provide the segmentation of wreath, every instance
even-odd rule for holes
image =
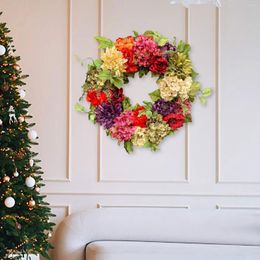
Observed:
[[[158,149],[160,143],[168,136],[174,133],[185,124],[192,121],[191,112],[191,105],[197,96],[203,105],[206,101],[206,97],[212,93],[210,88],[201,89],[200,83],[196,80],[197,74],[193,69],[191,61],[189,57],[190,45],[181,40],[177,45],[175,37],[172,41],[157,32],[151,31],[147,31],[141,35],[134,31],[134,36],[128,36],[124,38],[119,38],[114,42],[104,37],[99,36],[95,38],[99,42],[99,47],[102,51],[99,59],[94,60],[88,66],[85,83],[83,86],[83,94],[79,101],[85,100],[90,103],[88,112],[80,102],[76,104],[76,110],[88,113],[88,117],[93,123],[97,123],[105,129],[107,135],[115,139],[120,143],[124,143],[124,147],[128,153],[132,152],[134,147],[143,147],[152,149],[154,151]],[[143,104],[132,104],[130,98],[124,95],[123,86],[129,82],[129,77],[134,78],[137,73],[140,78],[148,74],[155,78],[159,88],[149,94],[151,100],[147,101],[143,101]]]

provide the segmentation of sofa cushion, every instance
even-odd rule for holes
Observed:
[[[96,241],[98,242],[93,242],[87,245],[85,251],[86,260],[159,260],[210,260],[229,260],[233,259],[238,260],[260,260],[260,246],[248,246],[226,245],[204,244],[174,243],[148,242],[120,241]]]

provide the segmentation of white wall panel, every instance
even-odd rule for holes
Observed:
[[[219,22],[220,46],[219,54],[220,58],[219,93],[219,101],[218,105],[219,113],[219,181],[234,183],[238,182],[247,183],[260,183],[260,167],[259,163],[260,145],[260,124],[258,118],[258,111],[260,111],[260,102],[259,104],[260,92],[258,78],[260,63],[260,54],[259,50],[260,40],[260,30],[259,21],[260,5],[259,1],[254,1],[233,0],[224,2],[224,5],[220,12]]]
[[[40,139],[39,149],[47,185],[43,190],[57,215],[57,222],[68,214],[89,208],[102,207],[169,207],[177,210],[196,209],[251,211],[260,209],[260,183],[258,157],[260,144],[258,114],[260,93],[257,79],[260,57],[258,49],[260,41],[260,31],[259,22],[260,2],[256,0],[234,0],[224,1],[221,10],[211,6],[191,6],[188,10],[180,5],[170,5],[168,0],[159,1],[155,0],[37,0],[0,0],[0,8],[4,13],[0,20],[6,21],[11,29],[18,52],[22,59],[21,66],[24,72],[30,74],[27,87],[28,98],[32,105],[31,112],[34,116]],[[148,151],[138,150],[130,156],[114,141],[106,137],[103,131],[88,121],[86,115],[75,112],[73,107],[81,93],[81,87],[85,79],[86,67],[80,66],[76,56],[84,60],[90,57],[96,58],[98,54],[97,44],[93,38],[99,33],[112,39],[130,34],[134,30],[142,32],[148,29],[156,30],[170,37],[175,36],[179,39],[185,39],[191,43],[192,47],[191,57],[204,87],[211,86],[215,91],[205,107],[195,104],[193,108],[193,123],[167,139],[161,144],[159,152],[155,153]],[[142,101],[156,86],[153,80],[148,77],[144,79],[134,79],[126,88],[126,93],[135,101]]]

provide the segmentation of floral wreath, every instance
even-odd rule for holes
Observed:
[[[77,102],[75,110],[88,113],[88,117],[93,123],[97,123],[102,126],[106,131],[107,135],[115,139],[120,143],[124,143],[124,147],[128,153],[132,152],[134,147],[144,147],[149,148],[155,151],[164,138],[183,126],[184,124],[192,121],[191,112],[191,105],[198,95],[201,103],[204,104],[207,96],[211,94],[211,88],[201,89],[199,82],[195,80],[198,74],[193,69],[191,61],[189,57],[190,45],[182,41],[176,44],[176,38],[172,42],[157,32],[147,31],[143,34],[139,34],[135,31],[133,36],[128,36],[124,38],[119,38],[114,42],[104,37],[99,36],[95,38],[99,43],[99,48],[103,50],[99,59],[94,60],[88,67],[85,83],[83,86],[83,94],[80,101],[84,98],[90,103],[90,110],[86,111],[85,107]],[[157,78],[158,89],[149,94],[151,101],[143,101],[142,105],[138,104],[132,105],[129,97],[125,96],[123,92],[123,86],[129,82],[129,77],[134,77],[137,72],[140,78],[148,74]]]

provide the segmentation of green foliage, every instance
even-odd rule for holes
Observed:
[[[110,39],[109,39],[105,37],[99,36],[98,36],[94,38],[98,41],[99,45],[100,50],[101,49],[110,48],[114,46],[113,40],[112,42]]]
[[[155,102],[161,98],[160,93],[160,89],[158,89],[150,93],[149,94],[149,95],[153,102],[154,101]]]
[[[122,103],[123,104],[123,108],[124,110],[128,110],[131,109],[131,103],[129,98],[127,97],[125,97]]]
[[[151,31],[146,31],[144,34],[145,36],[152,37],[156,43],[160,46],[162,46],[166,44],[168,41],[169,43],[169,39],[161,34],[157,32]]]
[[[85,112],[85,107],[79,103],[76,103],[74,107],[77,112]]]
[[[125,141],[124,143],[124,147],[128,154],[129,153],[133,152],[133,143],[130,141]]]
[[[197,81],[196,81],[192,83],[191,88],[189,95],[190,97],[194,98],[196,95],[201,89],[200,83]]]
[[[200,103],[204,105],[206,102],[206,98],[210,96],[212,93],[212,89],[210,88],[207,88],[203,89],[201,93],[203,94],[199,97]]]
[[[188,55],[190,50],[191,49],[189,44],[184,42],[184,41],[181,40],[178,45],[177,47],[177,51],[182,53],[186,55]]]
[[[36,186],[40,187],[44,186],[41,176],[43,173],[38,165],[40,161],[37,157],[37,153],[32,151],[32,145],[37,144],[34,140],[30,140],[27,133],[34,124],[27,121],[32,117],[28,113],[28,109],[30,104],[19,96],[19,89],[26,84],[22,81],[28,76],[22,74],[22,72],[18,65],[20,57],[14,55],[15,51],[12,38],[8,36],[9,31],[4,23],[0,23],[0,44],[6,47],[6,53],[0,56],[0,117],[1,121],[0,130],[0,181],[7,176],[11,179],[5,182],[1,182],[0,187],[0,259],[9,259],[8,255],[12,250],[14,254],[19,254],[18,259],[24,254],[40,254],[49,260],[48,251],[52,247],[48,240],[48,233],[52,231],[54,224],[48,221],[53,215],[48,205],[44,200],[46,196],[41,196],[35,188],[30,188],[25,185],[25,181],[26,177],[33,176],[36,182]],[[11,208],[5,207],[4,200],[8,197],[13,197],[15,200],[15,205]],[[28,203],[32,197],[35,202],[35,207],[29,208]],[[10,120],[11,111],[10,113],[11,105],[14,110],[14,120]],[[17,170],[20,174],[15,177],[13,173]],[[34,162],[31,166],[29,161],[33,158]],[[17,120],[24,117],[23,121]],[[15,248],[19,246],[19,250]]]

